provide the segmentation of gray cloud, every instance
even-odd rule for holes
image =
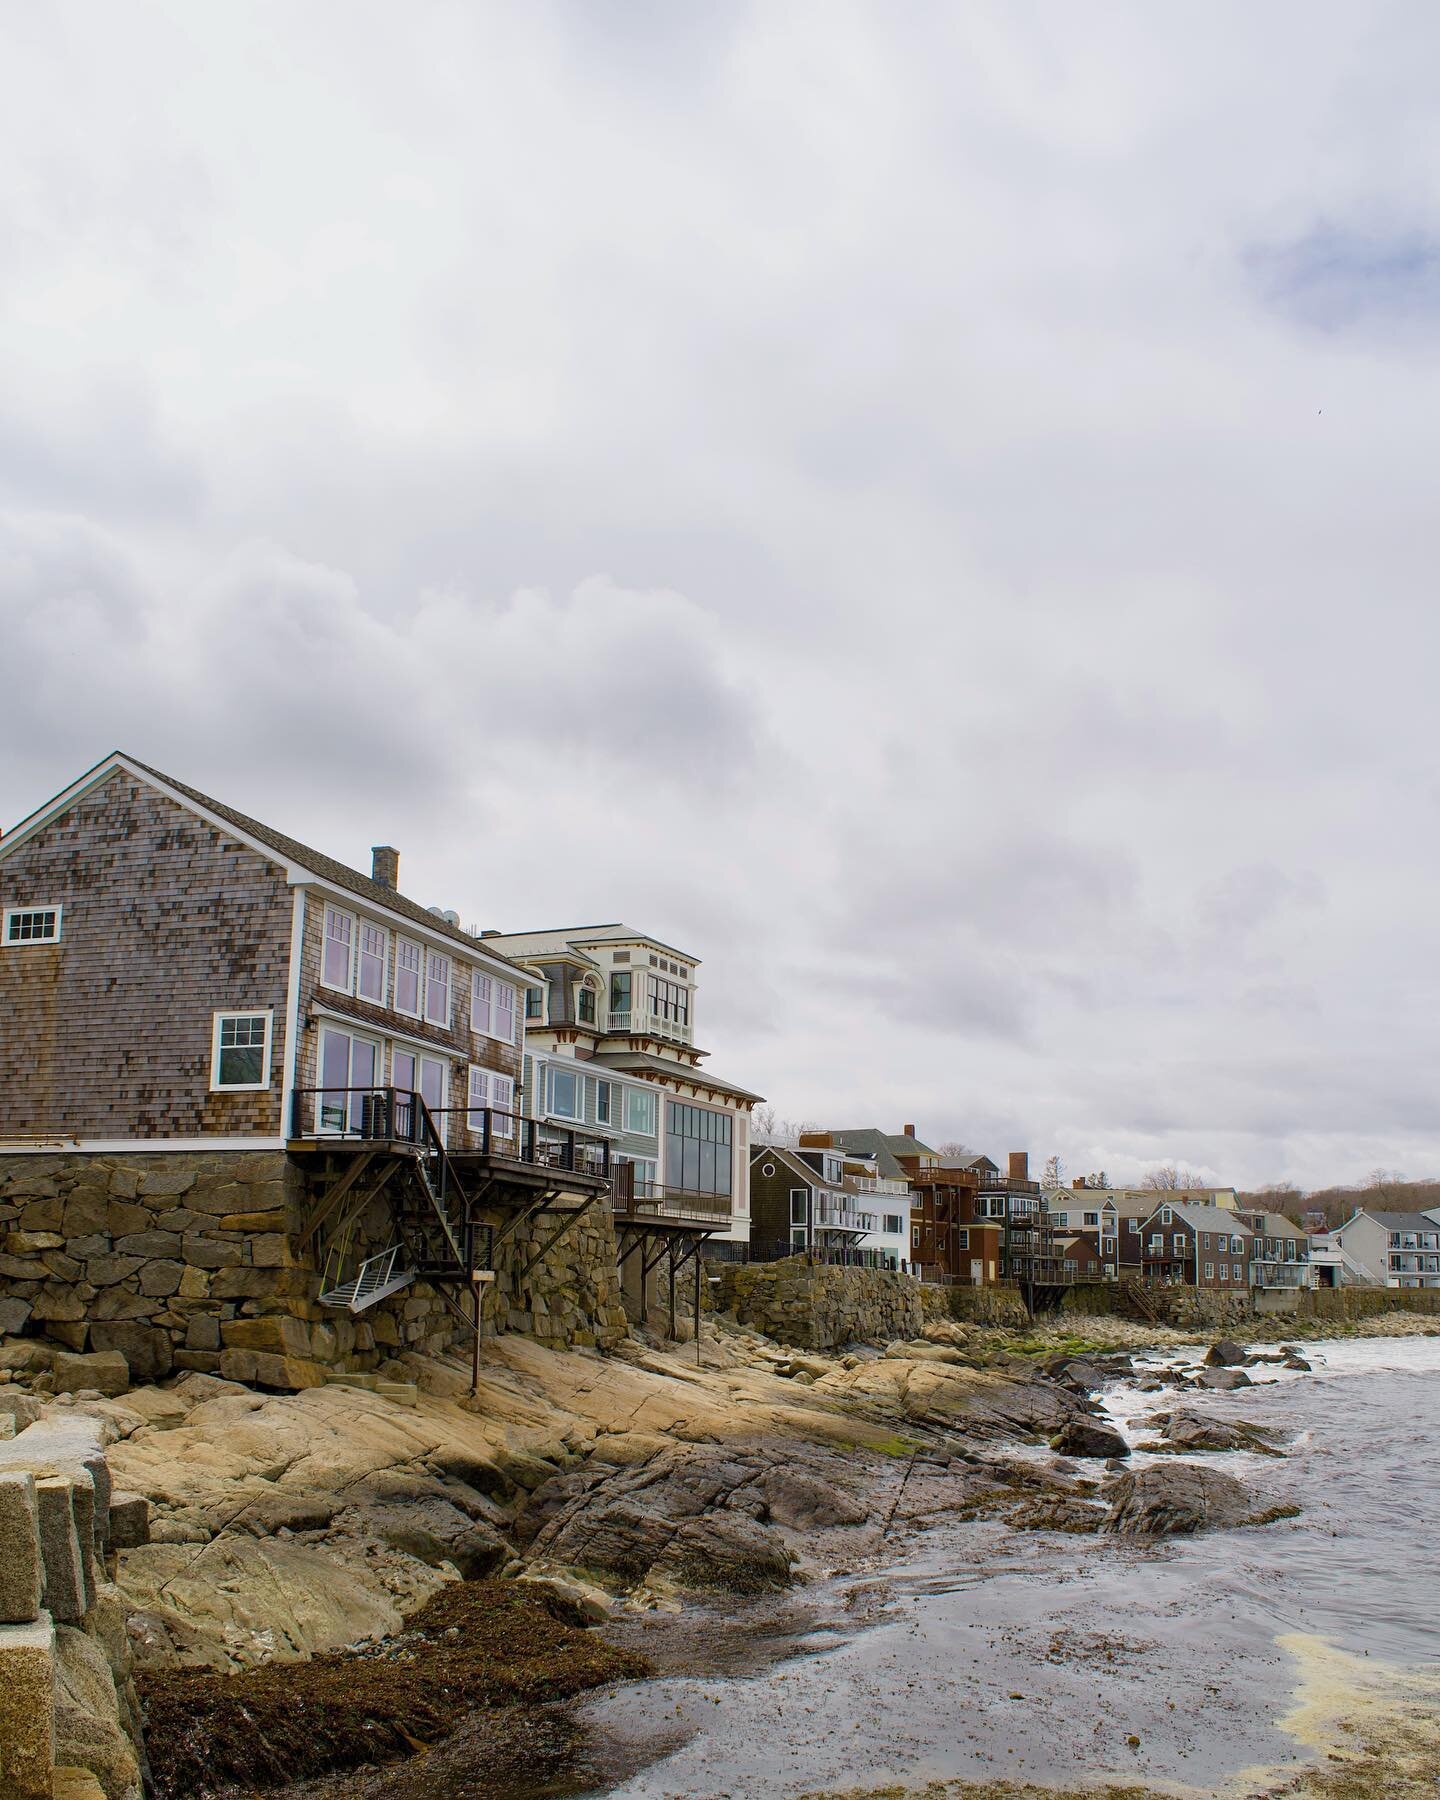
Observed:
[[[1437,229],[1425,169],[1440,18],[1412,3],[1361,16],[1334,0],[1199,12],[813,7],[429,7],[405,22],[320,0],[283,20],[214,8],[179,30],[163,11],[18,14],[0,81],[0,819],[14,820],[117,742],[355,862],[389,838],[415,895],[505,927],[628,916],[704,958],[700,1019],[717,1067],[797,1116],[873,1119],[1131,1175],[1166,1155],[1241,1181],[1440,1166],[1424,1082],[1437,1050],[1433,720]]]

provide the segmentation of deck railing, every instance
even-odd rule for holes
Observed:
[[[354,1088],[304,1088],[291,1092],[291,1138],[323,1142],[387,1142],[426,1145],[428,1119],[450,1155],[473,1153],[607,1179],[611,1178],[609,1140],[491,1107],[429,1108],[417,1092],[389,1087]]]
[[[615,1213],[621,1217],[691,1220],[717,1225],[728,1225],[733,1214],[733,1204],[731,1195],[696,1192],[656,1182],[637,1180],[626,1173],[634,1168],[634,1164],[620,1163],[614,1166],[612,1186],[612,1202]]]

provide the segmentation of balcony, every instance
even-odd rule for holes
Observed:
[[[492,1108],[430,1108],[418,1093],[396,1088],[308,1089],[293,1090],[290,1111],[290,1141],[322,1148],[389,1145],[441,1150],[456,1158],[476,1156],[543,1169],[559,1169],[602,1182],[611,1179],[610,1142],[597,1136]]]
[[[637,1008],[623,1011],[611,1010],[604,1028],[607,1034],[617,1035],[658,1037],[693,1045],[694,1041],[693,1029],[690,1022],[643,1009]]]
[[[850,1177],[855,1189],[861,1192],[900,1196],[906,1196],[910,1191],[911,1183],[888,1178],[867,1177]]]
[[[733,1209],[731,1195],[695,1192],[660,1183],[635,1180],[633,1174],[634,1164],[621,1162],[613,1166],[612,1203],[616,1218],[641,1223],[654,1222],[699,1226],[714,1230],[729,1229]]]

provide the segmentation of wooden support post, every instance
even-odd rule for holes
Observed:
[[[677,1318],[676,1311],[676,1269],[673,1241],[669,1248],[668,1269],[668,1322],[669,1338],[673,1342],[676,1335]]]
[[[697,1359],[697,1368],[701,1366],[701,1260],[699,1256],[697,1243],[694,1261],[695,1271],[694,1296],[694,1324]]]

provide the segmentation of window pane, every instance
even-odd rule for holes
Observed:
[[[516,990],[507,983],[497,983],[495,991],[495,1033],[504,1042],[513,1042],[515,1037]]]
[[[382,1004],[384,999],[385,952],[386,934],[382,928],[361,922],[357,979],[357,994],[377,1004]]]
[[[395,1002],[396,1009],[417,1016],[420,1009],[421,950],[417,944],[401,939],[397,942],[396,957]]]
[[[492,1027],[492,983],[491,978],[478,972],[472,972],[472,1030],[478,1034],[489,1035]]]
[[[449,987],[450,979],[450,958],[437,952],[429,952],[427,966],[425,1016],[428,1021],[449,1026],[450,1021]]]
[[[327,907],[325,915],[325,931],[322,972],[322,978],[327,985],[349,990],[351,982],[351,949],[353,924],[349,915]]]

